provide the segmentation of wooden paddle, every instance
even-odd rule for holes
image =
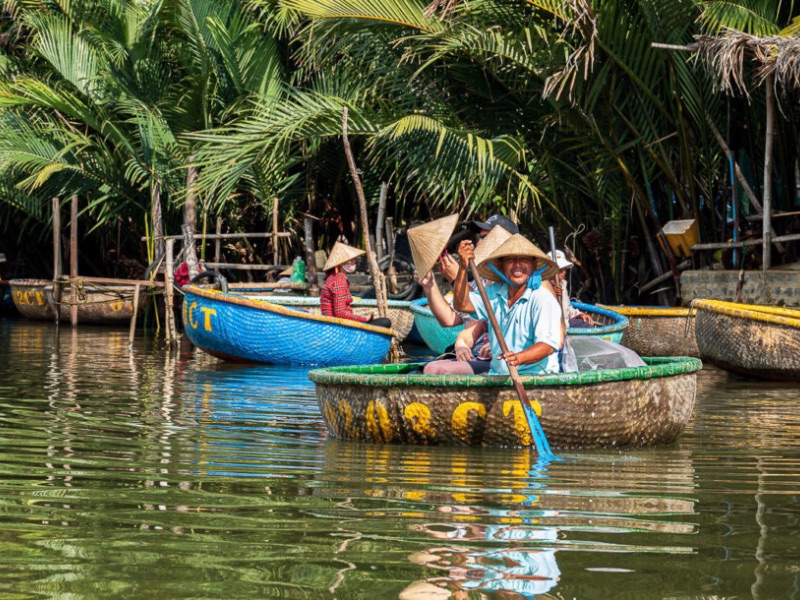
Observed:
[[[543,429],[530,402],[515,365],[506,364],[508,369],[528,423],[539,456],[552,456],[552,451]],[[492,309],[482,280],[477,270],[474,259],[469,259],[469,267],[487,311],[490,323],[497,338],[503,354],[509,351],[501,329]]]

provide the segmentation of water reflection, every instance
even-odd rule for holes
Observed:
[[[229,366],[189,348],[167,352],[154,340],[138,337],[130,349],[126,331],[0,321],[0,535],[4,541],[0,595],[11,597],[135,597],[391,598],[630,597],[800,597],[797,564],[800,548],[799,390],[785,384],[753,383],[712,368],[700,372],[694,419],[677,444],[648,450],[577,452],[551,464],[538,463],[530,450],[385,446],[329,441],[305,369]]]

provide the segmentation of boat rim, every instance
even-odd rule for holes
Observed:
[[[255,299],[234,293],[203,289],[193,284],[189,284],[180,289],[185,294],[190,294],[211,300],[237,305],[290,317],[330,324],[340,325],[351,328],[397,337],[398,333],[391,329],[371,325],[353,320],[317,315],[292,309],[260,299]]]
[[[640,317],[644,316],[659,317],[694,317],[696,311],[691,307],[666,307],[644,306],[618,305],[597,305],[624,316],[629,317]]]
[[[796,328],[800,328],[800,310],[774,306],[742,304],[719,300],[699,299],[693,301],[692,306],[698,310],[704,310],[736,318],[759,321],[765,323],[780,325]]]
[[[330,367],[311,370],[308,374],[309,379],[316,384],[329,384],[392,387],[396,385],[446,388],[451,387],[514,387],[510,376],[464,375],[425,375],[418,372],[425,363],[395,363],[389,364]],[[702,368],[702,361],[696,358],[680,357],[641,357],[647,366],[537,375],[521,375],[520,379],[526,387],[593,384],[620,381],[653,379],[695,373]]]

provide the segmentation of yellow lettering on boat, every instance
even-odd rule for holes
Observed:
[[[486,414],[486,409],[483,404],[476,402],[463,402],[457,406],[453,413],[451,420],[451,425],[454,435],[465,442],[469,442],[471,438],[469,423],[469,413],[474,411],[479,419],[485,420]]]
[[[211,321],[210,316],[216,316],[216,310],[208,307],[201,307],[200,310],[204,316],[204,327],[206,331],[212,331]]]
[[[375,441],[390,442],[393,438],[392,428],[387,409],[380,403],[372,400],[368,405],[366,410],[367,424],[367,428],[370,434]]]
[[[338,426],[338,422],[335,416],[334,410],[329,401],[325,400],[324,403],[324,411],[325,419],[329,427],[333,429],[336,437],[339,437],[340,433],[341,433]]]
[[[508,417],[510,413],[513,413],[514,430],[519,444],[523,446],[529,446],[533,444],[532,434],[522,406],[519,400],[505,400],[503,403],[503,416]],[[532,406],[534,404],[538,405],[538,402],[531,402]]]
[[[431,419],[431,413],[429,407],[423,403],[419,402],[412,402],[404,408],[404,416],[406,420],[410,422],[413,431],[426,439],[435,440],[437,437],[437,431],[430,425]]]
[[[120,301],[116,301],[109,303],[109,305],[111,310],[117,312],[122,310],[124,305],[123,301],[119,300]]]
[[[345,426],[345,431],[348,438],[358,438],[358,432],[353,426],[353,416],[351,407],[343,400],[339,400],[338,407],[340,415],[344,416]]]
[[[42,291],[36,291],[35,294],[37,305],[42,306],[44,305],[44,295]]]
[[[197,302],[192,302],[188,310],[188,323],[191,328],[196,329],[198,328],[198,323],[196,319],[195,310],[197,307]]]
[[[422,491],[406,491],[402,493],[404,498],[410,500],[415,500],[420,501],[425,499],[426,492]]]

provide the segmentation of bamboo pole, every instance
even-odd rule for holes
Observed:
[[[354,184],[359,202],[362,231],[362,237],[375,287],[378,312],[381,317],[387,317],[387,309],[384,288],[376,258],[371,248],[369,238],[369,226],[367,214],[367,206],[364,192],[350,145],[347,131],[348,109],[344,106],[343,113],[343,140],[346,157]]]
[[[222,218],[218,216],[216,223],[215,249],[214,262],[220,262],[221,248],[221,240]]]
[[[133,305],[133,313],[130,324],[129,335],[129,350],[132,346],[134,341],[136,321],[137,320],[138,312],[140,289],[140,285],[141,284],[137,283],[134,288]]]
[[[775,109],[774,86],[774,73],[768,73],[766,80],[766,134],[765,145],[763,203],[763,231],[762,264],[763,274],[766,282],[766,273],[770,267],[771,259],[771,240],[772,180],[772,166],[773,158]],[[769,293],[768,289],[764,286],[765,292]]]
[[[78,236],[77,232],[78,220],[78,199],[77,195],[73,195],[71,199],[70,238],[70,277],[72,281],[70,288],[70,318],[72,327],[76,327],[78,323],[77,298],[78,257]]]
[[[278,200],[276,196],[273,200],[273,226],[272,233],[273,255],[273,264],[278,265],[280,262],[279,256],[278,241]]]
[[[173,276],[174,278],[174,246],[175,240],[169,238],[166,242],[166,257],[165,280],[165,308],[166,330],[166,337],[167,345],[171,347],[178,340],[175,322],[174,309],[173,305],[174,297]]]
[[[304,219],[304,245],[306,257],[306,282],[309,286],[310,295],[318,295],[317,282],[317,275],[316,262],[314,256],[313,225],[313,220],[307,216]]]
[[[376,244],[376,250],[378,261],[380,261],[383,256],[383,232],[385,212],[388,190],[388,184],[382,181],[381,186],[376,226],[376,232],[375,236]]]
[[[61,231],[60,201],[58,197],[53,197],[52,202],[53,226],[53,242],[54,264],[53,280],[54,282],[53,292],[54,302],[54,321],[57,326],[59,323],[59,310],[61,299],[62,286],[60,280],[63,274],[61,247],[60,239]]]

